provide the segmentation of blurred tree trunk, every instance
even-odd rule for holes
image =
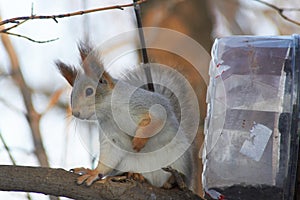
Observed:
[[[210,11],[209,4],[209,0],[166,0],[162,1],[158,0],[151,0],[142,5],[142,9],[143,25],[146,26],[160,27],[167,28],[178,31],[185,34],[189,36],[198,42],[199,42],[209,53],[212,45],[212,37],[211,37],[213,26],[212,17]]]
[[[208,6],[208,1],[202,0],[152,0],[142,5],[143,26],[167,28],[180,32],[192,38],[202,45],[207,52],[210,52],[212,44],[212,38],[211,36],[213,27],[212,20]],[[206,114],[206,88],[207,86],[203,78],[191,63],[188,62],[183,58],[170,52],[154,49],[148,49],[149,57],[158,63],[164,64],[173,67],[188,79],[195,91],[199,101],[200,116],[201,120],[198,133],[194,143],[197,148],[194,152],[194,157],[197,158],[196,164],[197,166],[197,172],[196,176],[197,180],[197,193],[201,196],[203,196],[201,175],[203,166],[202,165],[202,160],[198,156],[200,148],[203,142],[203,125]],[[163,40],[158,34],[153,41],[158,43]],[[176,45],[176,41],[169,41],[176,48],[180,48],[180,44]],[[206,59],[201,67],[208,68],[208,62]],[[208,76],[208,74],[203,75]]]

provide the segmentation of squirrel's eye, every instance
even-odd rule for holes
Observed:
[[[101,78],[100,77],[99,83],[103,84],[107,84],[107,81],[105,79]]]
[[[86,88],[85,92],[86,96],[88,96],[92,95],[94,91],[93,88],[89,87],[87,88]]]

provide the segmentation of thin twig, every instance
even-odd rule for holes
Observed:
[[[141,46],[142,56],[142,60],[145,65],[144,71],[145,71],[147,82],[147,86],[149,91],[154,92],[154,87],[151,72],[149,64],[149,60],[146,46],[143,29],[141,17],[141,13],[140,6],[141,5],[137,4],[137,0],[133,0],[134,4],[134,8],[136,17],[138,30]]]
[[[59,98],[62,94],[64,90],[65,89],[59,89],[55,91],[50,98],[50,101],[49,101],[47,106],[45,110],[40,114],[43,115],[46,113],[58,103]]]
[[[101,11],[115,9],[119,9],[123,10],[126,7],[130,7],[134,5],[135,4],[131,3],[129,4],[119,5],[111,6],[100,8],[90,9],[88,10],[78,11],[70,13],[61,14],[53,15],[33,15],[29,16],[17,17],[1,21],[0,23],[0,27],[1,26],[8,23],[21,23],[19,22],[23,20],[42,19],[53,19],[56,23],[58,22],[57,19],[60,18],[69,17],[74,16],[87,14],[89,13]],[[139,0],[139,1],[135,3],[140,4],[145,2],[148,0]]]
[[[12,75],[9,73],[3,72],[1,69],[0,72],[0,81],[3,79],[8,77]],[[1,66],[0,65],[0,67],[1,67]]]
[[[10,149],[6,143],[6,142],[3,137],[1,131],[0,133],[0,139],[2,143],[3,144],[6,151],[9,156],[10,159],[13,165],[16,166],[16,162],[10,151]],[[27,191],[26,195],[27,199],[30,200],[32,199],[29,193]]]
[[[17,27],[28,21],[30,19],[26,19],[28,20],[25,20],[17,24],[5,29],[2,29],[0,33],[6,34],[18,37],[24,38],[30,41],[38,43],[44,43],[51,42],[59,39],[57,38],[49,40],[41,41],[35,40],[29,37],[19,34],[8,32],[8,31]]]
[[[0,21],[0,26],[10,23],[15,23],[15,25],[5,29],[0,29],[0,33],[8,34],[14,36],[24,38],[30,41],[38,43],[46,43],[58,40],[58,38],[42,41],[36,40],[24,35],[13,33],[8,31],[17,27],[26,22],[30,20],[37,19],[52,19],[57,23],[58,23],[57,18],[61,18],[74,16],[87,14],[89,13],[107,10],[115,9],[119,9],[123,10],[125,7],[129,7],[134,5],[134,2],[130,4],[118,5],[100,8],[78,11],[70,13],[54,15],[34,15],[33,12],[33,6],[32,4],[31,15],[29,16],[17,17],[9,19],[2,21]],[[148,0],[140,0],[135,3],[136,4],[140,4],[145,2]]]
[[[35,148],[35,153],[39,162],[42,166],[49,166],[48,160],[45,149],[43,145],[42,139],[39,127],[40,124],[39,124],[41,116],[35,109],[32,102],[32,92],[31,90],[26,83],[23,76],[22,72],[21,72],[18,58],[14,48],[7,34],[1,34],[1,40],[6,51],[9,57],[11,65],[12,77],[12,78],[15,82],[19,88],[26,108],[26,118],[30,127],[32,135]],[[5,28],[1,26],[0,30],[1,32],[1,28]]]
[[[9,156],[10,159],[13,165],[16,165],[15,159],[13,157],[8,146],[5,141],[3,137],[1,131],[0,134],[0,139],[2,143],[3,144],[6,151]]]
[[[253,0],[255,1],[265,5],[273,9],[278,12],[279,15],[284,19],[290,22],[299,26],[300,26],[300,22],[297,21],[290,18],[285,15],[284,16],[284,12],[289,11],[300,11],[300,8],[281,8],[267,2],[260,0]]]
[[[8,28],[4,29],[1,30],[1,33],[4,33],[19,26],[24,23],[28,21],[30,19],[26,19],[28,20],[25,20]]]
[[[23,111],[12,104],[4,99],[5,98],[0,97],[0,102],[9,108],[9,109],[14,111],[19,114],[21,113],[22,114],[25,116],[27,114],[23,112],[25,111]]]
[[[4,32],[4,34],[6,34],[14,36],[23,38],[36,43],[46,43],[58,40],[60,38],[56,38],[48,40],[44,40],[40,41],[42,40],[37,40],[30,38],[30,37],[18,34],[9,32]]]

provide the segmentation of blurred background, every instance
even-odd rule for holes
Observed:
[[[35,42],[21,37],[1,33],[0,54],[0,165],[8,165],[49,166],[55,168],[69,169],[80,166],[89,167],[94,167],[99,153],[98,135],[95,124],[83,122],[74,119],[71,115],[69,105],[69,100],[71,88],[60,75],[54,64],[55,60],[59,59],[70,64],[79,65],[79,57],[77,46],[78,42],[87,39],[96,44],[105,44],[102,53],[104,64],[107,57],[118,58],[110,66],[109,70],[115,77],[140,62],[138,52],[132,52],[120,57],[123,48],[136,45],[137,37],[116,42],[114,38],[124,32],[131,30],[137,26],[133,8],[129,7],[123,10],[117,9],[91,13],[87,15],[69,17],[57,19],[58,23],[51,19],[47,20],[31,20],[9,31],[35,40]],[[214,38],[232,35],[288,35],[300,32],[300,26],[283,19],[275,9],[255,0],[149,0],[141,5],[143,22],[144,26],[164,27],[181,32],[191,37],[203,46],[209,54]],[[0,14],[1,20],[22,16],[37,15],[50,15],[67,13],[95,8],[132,3],[132,0],[71,0],[67,1],[51,0],[38,1],[34,0],[0,0]],[[201,78],[192,76],[194,70],[187,68],[180,68],[192,83],[199,97],[201,113],[206,113],[205,100],[206,91],[204,82]],[[30,194],[9,192],[0,192],[0,199],[49,199],[49,197],[39,194]],[[268,0],[267,2],[280,8],[300,8],[300,2],[293,0]],[[168,65],[174,56],[164,52],[150,51],[150,56]],[[295,21],[300,22],[300,10],[286,10],[282,14]],[[176,65],[181,66],[187,65],[184,60],[176,59]],[[57,38],[54,42],[38,43],[38,42]],[[13,25],[6,24],[0,27],[0,31]],[[201,114],[202,121],[206,114]]]

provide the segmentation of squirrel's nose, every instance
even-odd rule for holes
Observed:
[[[80,112],[78,111],[72,111],[72,115],[75,117],[79,118],[80,114]]]

